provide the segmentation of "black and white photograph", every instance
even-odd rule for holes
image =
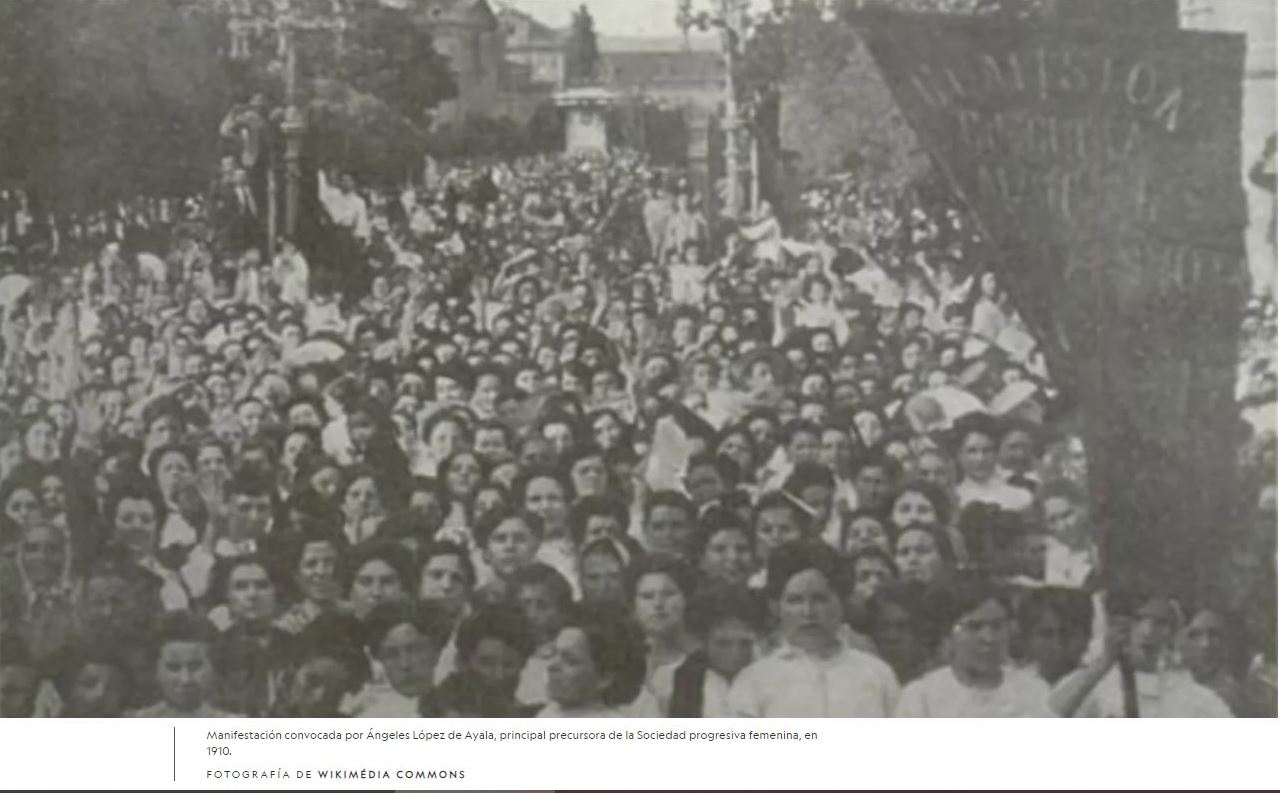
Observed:
[[[1277,716],[1276,0],[0,0],[0,716],[11,718],[293,718],[1273,718]]]

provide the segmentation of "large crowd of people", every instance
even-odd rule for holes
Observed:
[[[0,368],[0,708],[5,716],[649,716],[1275,716],[1275,304],[1251,302],[1242,331],[1241,410],[1254,432],[1240,452],[1241,526],[1218,530],[1230,545],[1220,583],[1195,593],[1110,587],[1089,510],[1086,453],[1029,333],[996,275],[981,266],[963,213],[833,176],[804,193],[802,217],[785,228],[766,203],[745,220],[709,219],[687,175],[653,168],[636,153],[594,158],[547,156],[502,163],[434,164],[411,189],[359,190],[349,173],[318,175],[323,239],[266,241],[263,199],[232,157],[205,196],[133,202],[76,217],[34,218],[24,193],[6,193],[0,295],[4,367]]]

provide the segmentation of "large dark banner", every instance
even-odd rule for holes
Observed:
[[[1232,494],[1233,372],[1238,311],[1245,287],[1244,206],[1239,149],[1244,42],[1241,36],[1081,25],[1038,26],[929,15],[877,13],[858,17],[858,25],[908,121],[975,215],[991,245],[991,262],[1046,349],[1054,376],[1076,397],[1087,427],[1095,518],[1104,532],[1109,575],[1114,579],[1149,573],[1181,588],[1221,542]]]

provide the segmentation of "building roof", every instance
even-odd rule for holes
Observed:
[[[491,28],[496,26],[499,21],[486,0],[412,0],[417,14],[431,24],[448,24],[472,27]]]
[[[509,38],[513,35],[517,26],[527,31],[527,38],[520,42],[519,46],[534,47],[542,45],[560,47],[567,32],[564,28],[554,28],[539,21],[532,16],[512,6],[501,3],[497,16]]]

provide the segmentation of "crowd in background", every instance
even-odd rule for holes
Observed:
[[[785,228],[766,203],[744,220],[708,219],[689,177],[619,151],[606,158],[541,157],[503,163],[434,164],[408,189],[364,190],[338,170],[318,174],[319,238],[268,243],[264,194],[230,156],[204,196],[134,202],[75,217],[38,216],[21,190],[3,195],[0,462],[0,708],[5,716],[1238,716],[1275,715],[1275,304],[1250,302],[1241,331],[1240,407],[1252,435],[1240,449],[1240,509],[1223,528],[1226,569],[1191,599],[1149,586],[1121,595],[1106,577],[1086,494],[1087,456],[1035,343],[958,209],[870,189],[843,175],[806,190],[803,216]]]

